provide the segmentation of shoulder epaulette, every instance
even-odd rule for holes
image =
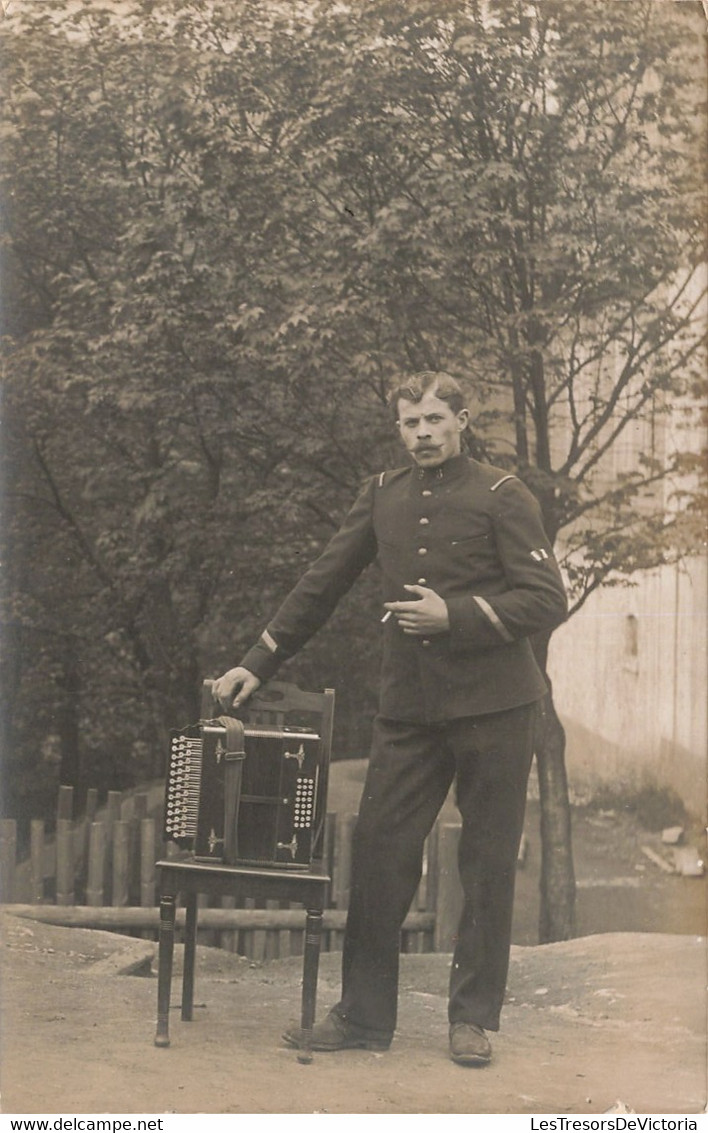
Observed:
[[[498,480],[488,489],[492,492],[496,491],[498,488],[506,482],[513,479],[517,479],[517,477],[512,474],[507,474]]]

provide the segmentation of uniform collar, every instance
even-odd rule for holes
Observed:
[[[435,468],[423,468],[414,463],[413,474],[418,481],[426,482],[444,481],[448,482],[458,478],[463,475],[469,464],[466,454],[460,453]]]

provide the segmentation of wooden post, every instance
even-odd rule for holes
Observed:
[[[304,923],[302,928],[291,929],[289,932],[288,955],[292,957],[301,956],[304,951]],[[302,910],[301,904],[296,902],[290,902],[285,907],[291,911]]]
[[[75,821],[73,833],[74,851],[74,868],[75,890],[81,900],[86,888],[88,865],[88,844],[90,829],[88,821],[85,816]]]
[[[45,824],[43,819],[32,819],[30,827],[30,879],[31,899],[32,903],[42,903],[44,899],[44,860],[45,838]]]
[[[58,788],[57,809],[57,820],[71,819],[73,816],[73,803],[74,789],[72,786],[62,785]]]
[[[17,836],[16,831],[16,822],[12,819],[2,819],[0,823],[0,900],[4,903],[11,903],[14,895],[15,881],[16,851]]]
[[[337,819],[333,873],[331,905],[339,910],[348,908],[350,890],[353,830],[358,816],[355,814],[340,814]],[[343,934],[338,932],[331,932],[327,948],[332,951],[337,951],[341,949],[343,944]]]
[[[90,903],[88,896],[89,876],[92,826],[95,822],[98,809],[98,789],[89,787],[86,794],[83,824],[83,839],[82,858],[81,881],[83,889],[84,898],[89,905]],[[101,885],[101,904],[102,902],[102,883]]]
[[[463,902],[462,890],[458,874],[457,855],[461,828],[459,824],[442,823],[439,827],[438,834],[437,856],[436,913],[434,944],[435,952],[450,952],[454,950]]]
[[[111,790],[107,792],[106,809],[106,843],[104,889],[104,893],[110,894],[113,878],[114,828],[116,822],[120,820],[121,798],[121,792]]]
[[[89,788],[87,791],[85,813],[85,814],[90,826],[96,819],[96,815],[98,807],[98,790],[95,788]]]
[[[281,958],[279,938],[280,934],[278,930],[268,930],[265,934],[263,948],[265,960],[272,960]],[[265,900],[265,909],[275,910],[280,908],[280,903],[276,900]]]
[[[141,894],[142,884],[142,822],[147,816],[147,808],[148,798],[146,793],[142,792],[134,796],[133,810],[130,823],[130,865],[129,880],[130,904],[143,903]],[[153,862],[157,859],[153,856]]]
[[[437,892],[439,875],[438,866],[438,845],[439,823],[436,823],[428,836],[426,849],[427,859],[427,868],[425,890],[425,911],[435,914],[438,896]],[[422,933],[422,951],[430,952],[435,950],[434,926],[433,930]]]
[[[89,840],[88,875],[86,891],[86,898],[88,906],[101,907],[104,902],[104,887],[106,848],[106,828],[103,822],[92,822],[90,827]]]
[[[118,821],[121,817],[121,801],[122,797],[120,792],[113,790],[107,792],[106,811],[106,819],[109,824],[114,821]]]
[[[113,825],[112,893],[111,900],[112,906],[124,906],[128,905],[129,896],[128,891],[129,867],[130,823],[126,821],[116,821]]]
[[[330,877],[335,877],[335,860],[336,838],[338,819],[336,812],[326,812],[323,842],[323,862]],[[323,950],[329,950],[331,946],[329,934],[325,933],[322,945]],[[333,898],[330,891],[329,900],[330,908]],[[303,948],[304,946],[304,933],[303,935]]]
[[[291,933],[286,930],[280,930],[277,935],[278,937],[277,952],[278,958],[283,959],[290,956],[290,945]],[[277,903],[280,909],[288,909],[290,904],[286,901],[281,901]]]
[[[74,905],[74,864],[73,841],[73,824],[70,818],[62,818],[57,820],[56,829],[56,852],[57,856],[56,875],[56,905]]]
[[[140,905],[146,907],[154,905],[156,896],[156,835],[155,822],[153,818],[143,817],[140,824]]]
[[[333,812],[327,812],[325,820],[323,858],[324,863],[330,876],[332,876],[334,863],[335,843],[337,820],[337,814]]]
[[[238,933],[231,931],[222,931],[219,936],[219,947],[224,950],[232,953],[237,951],[238,937]],[[232,910],[236,908],[236,902],[234,896],[224,896],[221,900],[221,908]]]

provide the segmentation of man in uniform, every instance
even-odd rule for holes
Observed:
[[[413,462],[368,480],[338,532],[300,580],[241,663],[217,680],[214,691],[225,711],[236,709],[322,626],[363,569],[377,558],[383,574],[383,654],[379,711],[374,723],[371,754],[354,837],[350,902],[343,947],[341,1000],[313,1030],[313,1050],[388,1049],[396,1026],[400,930],[420,880],[424,842],[453,783],[462,820],[458,862],[464,902],[451,968],[448,1006],[450,1057],[460,1064],[483,1065],[492,1057],[487,1031],[497,1031],[508,971],[515,873],[533,746],[534,705],[547,690],[530,648],[529,635],[556,627],[567,615],[566,593],[533,494],[514,476],[469,458],[461,449],[469,415],[458,383],[446,373],[427,372],[413,376],[390,395],[399,434]],[[299,1046],[300,1031],[292,1027],[283,1038]]]

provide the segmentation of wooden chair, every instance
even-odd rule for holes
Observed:
[[[184,957],[181,1016],[185,1023],[193,1019],[194,976],[199,893],[218,898],[250,898],[301,903],[305,910],[305,926],[301,1012],[303,1045],[297,1056],[300,1062],[310,1062],[312,1058],[310,1044],[315,1012],[323,911],[330,882],[323,860],[328,768],[331,752],[334,703],[334,692],[312,693],[282,682],[271,682],[253,695],[241,717],[247,727],[315,726],[323,744],[315,810],[322,820],[315,831],[311,865],[307,868],[283,868],[278,866],[236,865],[196,861],[192,855],[184,854],[157,862],[160,899],[160,919],[158,965],[158,1010],[155,1046],[170,1046],[168,1018],[171,988],[177,899],[182,894],[185,907]],[[211,682],[204,682],[202,720],[218,715],[211,696]]]

